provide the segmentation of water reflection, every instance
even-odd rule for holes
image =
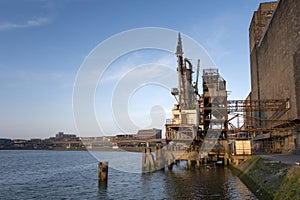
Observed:
[[[164,198],[171,199],[256,199],[255,197],[245,186],[238,178],[233,175],[229,169],[222,167],[210,167],[208,168],[204,166],[199,169],[189,170],[184,169],[183,165],[182,165],[172,171],[168,171],[155,173],[150,176],[149,175],[143,176],[143,182],[144,186],[149,186],[150,182],[155,182],[155,184],[158,184],[156,188],[163,188],[164,194],[163,193]],[[157,194],[155,191],[152,192]]]

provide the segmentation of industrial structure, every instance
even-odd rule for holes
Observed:
[[[202,79],[203,95],[199,94],[198,83],[200,68],[200,60],[198,60],[196,71],[194,72],[193,65],[189,59],[183,57],[183,49],[181,36],[179,32],[178,37],[178,42],[176,52],[177,60],[178,88],[171,88],[171,93],[175,98],[177,102],[172,109],[172,119],[167,120],[165,126],[166,130],[165,134],[166,146],[164,147],[157,145],[155,160],[151,152],[150,147],[144,149],[142,162],[143,172],[151,171],[162,168],[166,165],[171,169],[174,162],[185,160],[190,168],[194,162],[199,167],[201,162],[206,163],[210,161],[222,161],[227,162],[228,158],[228,143],[227,138],[228,122],[226,81],[220,75],[217,69],[204,69]],[[195,77],[192,73],[196,73]]]
[[[183,59],[182,42],[179,34],[176,54],[178,61],[178,88],[172,89],[172,93],[179,100],[172,112],[172,120],[166,124],[166,143],[188,140],[193,148],[201,147],[198,151],[210,152],[205,147],[209,138],[214,138],[212,144],[222,146],[228,153],[236,140],[252,140],[253,151],[262,151],[282,153],[299,153],[300,143],[300,21],[300,0],[280,0],[275,2],[261,3],[258,10],[254,12],[249,31],[251,75],[251,92],[245,100],[227,100],[226,82],[219,74],[217,69],[203,69],[202,82],[203,95],[198,94],[198,81],[200,61],[198,61],[195,84],[192,84],[192,66],[187,58]]]
[[[177,101],[172,111],[172,120],[169,120],[166,126],[166,142],[169,143],[171,142],[177,146],[182,147],[185,149],[196,149],[198,152],[206,154],[212,150],[215,147],[219,140],[226,140],[227,120],[228,116],[226,111],[227,107],[227,99],[226,82],[220,75],[217,69],[203,69],[202,83],[203,93],[201,96],[198,91],[198,82],[200,67],[200,60],[198,60],[195,79],[193,84],[193,67],[191,63],[187,58],[183,58],[183,54],[181,37],[179,33],[178,38],[177,52],[176,52],[178,65],[177,69],[178,75],[178,88],[173,88],[171,93],[174,95]]]
[[[194,86],[192,82],[193,80],[192,75],[193,71],[193,67],[191,63],[187,58],[183,58],[183,54],[181,37],[179,32],[178,39],[178,43],[176,52],[178,65],[177,69],[178,75],[178,88],[173,88],[171,92],[175,97],[179,104],[175,104],[172,113],[172,120],[168,121],[166,125],[166,142],[169,143],[170,141],[175,142],[181,142],[186,141],[187,144],[190,144],[191,142],[200,140],[202,127],[200,125],[200,97],[198,93],[198,81],[200,62],[198,59],[197,76]]]
[[[200,167],[200,163],[207,163],[211,161],[215,162],[220,161],[226,164],[229,159],[228,136],[227,138],[228,126],[227,97],[226,82],[220,75],[217,69],[203,69],[202,82],[202,94],[199,94],[198,83],[200,68],[200,60],[198,60],[196,71],[194,71],[191,61],[187,58],[183,58],[183,50],[181,36],[179,32],[178,37],[178,42],[176,52],[177,59],[178,87],[171,89],[171,93],[175,98],[177,102],[172,109],[172,119],[167,120],[165,126],[166,130],[165,134],[166,146],[157,145],[155,160],[151,153],[151,147],[143,149],[143,172],[151,171],[162,168],[166,165],[171,169],[174,162],[183,160],[187,161],[188,168],[192,167],[193,163]],[[194,77],[192,73],[196,73]]]
[[[204,69],[202,76],[202,95],[198,91],[198,82],[200,67],[199,59],[196,71],[196,78],[193,83],[193,67],[189,59],[183,57],[182,43],[180,33],[178,37],[178,41],[176,53],[178,65],[177,69],[178,75],[178,88],[173,88],[171,92],[175,97],[177,101],[172,110],[172,119],[166,122],[166,149],[169,166],[170,160],[187,160],[189,167],[194,160],[198,165],[202,162],[222,160],[226,165],[227,161],[236,163],[245,159],[255,151],[261,151],[281,153],[300,153],[300,0],[280,0],[275,2],[261,3],[258,10],[254,12],[249,30],[251,77],[251,92],[245,100],[227,100],[226,82],[220,75],[217,69]],[[162,163],[160,155],[157,162]],[[145,150],[146,156],[150,152]]]
[[[254,12],[249,31],[251,79],[251,91],[246,99],[234,100],[229,100],[225,81],[216,68],[202,69],[202,93],[199,92],[198,84],[200,73],[200,59],[195,70],[191,61],[183,56],[183,42],[179,32],[176,51],[178,80],[178,88],[171,88],[171,93],[177,101],[172,110],[172,119],[167,120],[165,126],[165,142],[161,137],[162,131],[158,129],[139,130],[138,134],[123,134],[112,137],[98,137],[78,138],[74,135],[68,135],[61,132],[54,137],[45,140],[37,139],[28,141],[20,140],[0,139],[0,148],[52,148],[80,149],[84,148],[94,150],[106,148],[113,149],[115,147],[128,150],[142,151],[142,164],[144,173],[163,168],[167,165],[171,168],[175,161],[186,160],[190,168],[194,162],[198,167],[202,163],[223,161],[221,163],[233,162],[237,163],[241,160],[247,159],[254,151],[261,151],[281,153],[300,153],[300,0],[279,0],[275,2],[261,3],[258,10]],[[151,152],[156,149],[155,159]]]
[[[163,148],[158,145],[156,151],[156,162],[151,155],[151,148],[146,148],[143,152],[143,171],[150,171],[167,165],[171,169],[173,162],[184,160],[187,161],[188,168],[192,167],[193,163],[200,167],[200,163],[206,163],[212,161],[216,162],[221,161],[227,163],[228,157],[228,145],[227,136],[228,122],[226,81],[220,75],[217,69],[204,69],[202,77],[202,87],[203,91],[202,96],[199,92],[198,87],[198,83],[200,68],[200,60],[198,60],[196,71],[194,71],[191,61],[187,58],[183,58],[183,49],[181,36],[179,32],[178,37],[178,42],[176,52],[177,59],[178,87],[171,90],[171,93],[175,98],[177,102],[172,109],[172,119],[168,120],[165,125],[166,131],[166,146]],[[196,73],[194,77],[192,73]],[[155,167],[155,163],[159,163]]]

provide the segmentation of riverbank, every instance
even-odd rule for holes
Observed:
[[[287,199],[285,200],[292,199],[300,199],[300,167],[291,164],[287,164],[277,160],[271,159],[265,156],[253,156],[252,158],[243,162],[236,166],[232,165],[230,167],[232,170],[256,196],[260,199],[274,199],[278,200]]]

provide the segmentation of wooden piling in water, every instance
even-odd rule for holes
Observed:
[[[99,162],[98,167],[98,186],[101,187],[105,187],[107,186],[108,172],[108,162]]]

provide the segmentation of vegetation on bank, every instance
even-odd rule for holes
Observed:
[[[285,199],[287,200],[292,199],[300,199],[300,168],[288,165],[283,163],[266,160],[258,156],[254,156],[248,160],[243,162],[237,166],[230,166],[233,171],[247,186],[259,199],[276,199],[280,200]]]
[[[291,199],[296,200],[300,200],[300,168],[295,167],[291,167],[288,172],[286,176],[284,178],[281,186],[277,193],[276,192],[275,199],[278,200],[287,200]]]
[[[234,166],[230,166],[231,169],[242,181],[255,195],[257,197],[260,199],[273,199],[273,194],[266,188],[263,185],[255,175],[254,177],[252,172],[250,175],[249,171],[256,167],[255,166],[259,159],[259,157],[253,157],[252,159],[248,160],[245,162],[240,164],[238,167]]]

